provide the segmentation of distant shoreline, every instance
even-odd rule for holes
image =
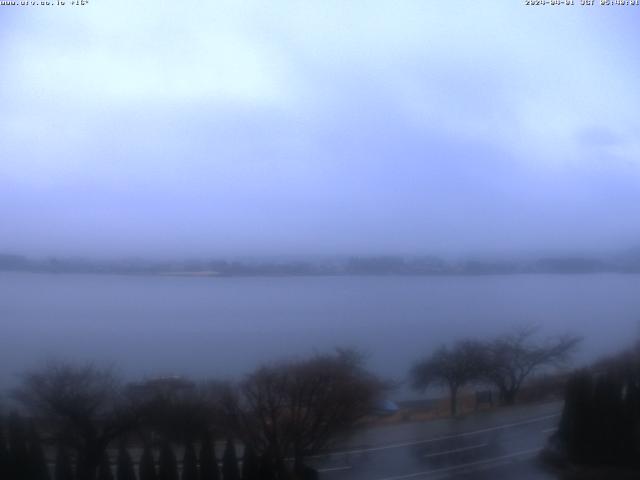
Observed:
[[[621,275],[627,276],[640,274],[640,271],[608,270],[588,272],[576,271],[567,271],[563,272],[553,271],[492,272],[473,273],[469,272],[417,273],[301,273],[297,274],[287,273],[238,273],[194,272],[133,272],[103,271],[61,271],[39,270],[22,270],[0,269],[0,273],[13,273],[59,275],[85,275],[108,276],[153,277],[198,278],[309,278],[320,277],[324,278],[333,277],[394,277],[398,278],[417,277],[484,277],[507,276],[537,276],[541,275],[568,276]]]
[[[324,276],[463,276],[541,274],[592,274],[603,273],[640,274],[640,252],[634,251],[627,254],[605,257],[573,256],[550,256],[531,258],[485,257],[456,260],[447,260],[434,256],[363,256],[315,258],[308,257],[295,260],[271,258],[255,259],[217,259],[157,260],[129,259],[104,260],[54,257],[43,259],[34,259],[21,255],[0,253],[0,271],[19,271],[39,273],[73,273],[194,277],[265,277]]]

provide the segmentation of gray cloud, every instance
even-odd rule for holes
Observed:
[[[0,179],[1,250],[45,253],[186,255],[383,252],[427,253],[572,248],[616,248],[639,241],[640,229],[630,219],[637,216],[640,142],[637,136],[637,93],[627,87],[640,72],[632,48],[619,48],[614,56],[600,43],[610,35],[623,42],[636,35],[624,15],[607,12],[598,26],[582,9],[550,13],[514,7],[427,6],[421,2],[408,2],[401,7],[375,2],[367,8],[331,2],[312,7],[289,3],[267,7],[257,1],[238,6],[233,1],[190,9],[141,3],[124,10],[111,1],[73,12],[26,11],[3,18],[4,36],[15,48],[1,52],[4,79]],[[572,44],[572,49],[540,48],[540,37],[555,45]]]

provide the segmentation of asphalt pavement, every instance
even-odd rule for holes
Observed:
[[[558,402],[527,406],[520,406],[481,412],[460,418],[379,426],[364,429],[356,433],[332,453],[312,459],[312,463],[319,471],[321,480],[386,480],[460,478],[477,480],[484,479],[550,480],[556,478],[542,468],[536,458],[557,426],[562,405]]]

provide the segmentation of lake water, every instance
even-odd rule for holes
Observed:
[[[545,335],[569,332],[585,336],[577,361],[582,362],[614,350],[638,339],[640,331],[640,275],[547,275],[448,277],[373,277],[193,278],[10,273],[0,273],[0,384],[5,386],[16,382],[16,374],[49,358],[106,362],[119,366],[125,375],[187,374],[198,377],[209,376],[231,378],[247,372],[261,362],[289,356],[329,350],[337,346],[356,346],[369,354],[368,367],[389,378],[403,379],[412,362],[442,344],[463,336],[485,337],[505,331],[517,324],[538,324]]]

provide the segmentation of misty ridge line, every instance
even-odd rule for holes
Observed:
[[[413,275],[417,276],[440,275],[496,275],[519,274],[585,274],[608,273],[640,274],[640,249],[632,249],[623,253],[606,256],[570,255],[548,255],[520,259],[475,257],[454,261],[431,256],[373,255],[325,258],[320,260],[312,257],[292,260],[256,259],[229,260],[217,259],[164,260],[122,259],[103,260],[67,257],[51,257],[44,259],[36,259],[17,254],[0,253],[0,271],[12,271],[38,273],[75,273],[186,276],[199,277],[254,276],[338,276],[361,275]]]

